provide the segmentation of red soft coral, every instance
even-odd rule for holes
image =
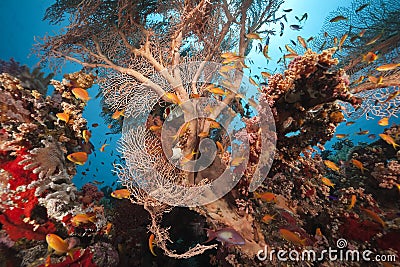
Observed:
[[[371,240],[371,238],[381,231],[381,226],[378,224],[374,222],[366,220],[362,221],[360,221],[354,218],[346,218],[346,220],[339,229],[343,237],[352,240],[367,241]]]
[[[16,241],[21,238],[25,238],[29,240],[45,240],[46,234],[55,232],[56,228],[54,224],[49,221],[44,224],[41,224],[35,231],[33,230],[35,226],[31,224],[23,222],[24,214],[24,209],[16,208],[10,209],[5,211],[4,213],[0,215],[0,222],[3,226],[2,227],[13,241]]]
[[[97,267],[97,265],[92,262],[93,255],[88,248],[84,250],[78,250],[73,253],[73,260],[69,255],[63,262],[47,265],[50,267]],[[43,267],[46,265],[41,265],[38,267]]]

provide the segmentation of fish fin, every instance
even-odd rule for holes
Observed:
[[[88,220],[93,223],[96,221],[96,215],[94,215],[90,217],[89,218]]]
[[[214,231],[210,229],[205,228],[203,229],[207,230],[207,232],[208,240],[207,240],[204,242],[202,243],[204,244],[209,242],[216,238],[216,234],[215,231]]]
[[[307,238],[303,238],[305,239],[302,239],[300,243],[304,246],[308,245],[307,244]]]

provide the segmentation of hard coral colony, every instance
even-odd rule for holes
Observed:
[[[45,14],[51,22],[60,22],[64,11],[72,12],[72,23],[64,34],[46,39],[40,44],[44,58],[49,61],[65,58],[83,64],[84,70],[64,75],[63,81],[52,80],[37,69],[31,72],[14,61],[0,63],[0,204],[0,260],[8,266],[259,266],[280,264],[275,256],[266,264],[258,258],[260,250],[272,248],[298,252],[302,249],[311,249],[318,253],[337,246],[344,238],[348,249],[400,258],[400,126],[394,123],[399,102],[398,56],[389,44],[400,44],[398,37],[368,28],[354,34],[349,23],[370,12],[376,12],[377,3],[363,3],[348,11],[335,12],[325,21],[329,25],[349,25],[349,31],[339,34],[324,31],[322,38],[304,38],[300,36],[285,47],[289,53],[279,58],[285,68],[282,73],[261,72],[245,79],[243,71],[248,68],[254,73],[253,58],[260,57],[270,62],[273,57],[268,43],[277,31],[259,31],[268,22],[279,23],[281,37],[286,30],[301,31],[309,13],[294,17],[299,25],[286,23],[293,9],[282,9],[283,15],[277,18],[282,2],[254,1],[237,3],[201,1],[158,6],[156,1],[145,6],[136,2],[117,0],[92,6],[89,1],[56,3]],[[103,114],[111,132],[123,132],[120,150],[122,156],[114,164],[123,188],[106,186],[99,190],[102,180],[88,181],[79,190],[72,179],[99,166],[105,175],[107,169],[91,162],[96,155],[93,144],[97,123],[90,130],[82,113],[91,103],[89,92],[96,81],[101,85]],[[233,189],[216,200],[202,205],[184,205],[220,192],[209,190],[228,169],[235,183]],[[376,118],[379,134],[372,129],[354,130],[358,114]],[[320,261],[305,259],[300,266],[350,266],[355,262],[324,259]],[[250,188],[261,169],[267,169],[261,185],[253,192]],[[111,143],[106,140],[99,145],[100,154],[113,154]],[[346,55],[355,45],[366,46],[356,55]],[[258,89],[258,98],[247,98],[248,88]],[[227,123],[239,121],[242,128],[229,131]],[[213,158],[206,164],[200,161],[212,149]],[[237,155],[235,149],[244,150],[242,144],[247,144],[248,155]],[[324,149],[335,136],[339,139],[332,146],[333,151]],[[208,67],[206,61],[218,61],[218,68]],[[46,96],[48,84],[54,87],[53,94]],[[395,17],[388,6],[388,13],[375,15]],[[158,21],[149,15],[162,14]],[[336,133],[337,127],[343,127],[343,133]],[[205,115],[194,117],[193,112]],[[243,80],[247,88],[241,90]],[[226,114],[222,106],[230,108]],[[369,143],[356,141],[369,139]],[[179,125],[172,125],[177,118]],[[204,145],[209,141],[216,145]]]

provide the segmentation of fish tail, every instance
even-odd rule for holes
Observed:
[[[305,238],[300,241],[300,242],[302,246],[306,246],[307,244],[307,238]]]
[[[205,228],[203,229],[207,230],[208,241],[207,239],[204,243],[203,241],[203,245],[205,243],[207,243],[211,241],[216,238],[216,234],[215,231],[214,231],[210,229]]]
[[[396,151],[396,147],[400,147],[400,145],[398,145],[398,144],[394,142],[393,145],[393,147]]]
[[[93,223],[96,221],[96,215],[94,215],[90,217],[89,218],[88,220]]]

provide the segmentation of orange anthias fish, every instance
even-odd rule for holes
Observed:
[[[254,197],[258,199],[258,198],[263,200],[267,202],[276,202],[276,195],[274,193],[270,192],[266,192],[259,194],[261,193],[254,192]]]
[[[229,91],[225,91],[222,89],[218,87],[213,87],[215,88],[211,88],[206,91],[210,91],[208,92],[212,93],[216,95],[220,95],[223,96],[221,95],[227,96],[225,95],[229,94]]]
[[[365,45],[369,45],[374,43],[383,36],[381,35],[383,34],[380,34],[376,36],[370,40],[370,41],[365,44]]]
[[[129,198],[130,197],[130,193],[128,189],[120,189],[113,191],[111,194],[112,197],[119,199]]]
[[[76,214],[71,220],[72,224],[78,226],[81,224],[94,223],[96,220],[96,215],[90,216],[87,214]]]
[[[339,46],[338,44],[339,50],[341,50],[342,46],[347,38],[348,36],[348,34],[344,34],[341,38],[339,42]]]
[[[389,144],[393,146],[394,149],[396,149],[396,147],[400,147],[399,146],[392,137],[386,134],[379,134],[380,137]]]
[[[378,57],[375,53],[374,53],[370,51],[371,52],[366,53],[368,54],[363,55],[363,61],[368,62],[366,63],[371,63],[379,58]]]
[[[91,132],[88,130],[83,130],[82,133],[83,138],[85,141],[85,143],[88,143],[90,139],[91,135]]]
[[[267,224],[271,222],[274,218],[276,215],[272,215],[272,216],[268,214],[267,213],[264,217],[263,215],[262,221]]]
[[[61,255],[69,252],[69,246],[68,242],[62,239],[62,238],[55,234],[47,234],[46,237],[46,241],[48,244],[49,248],[54,250],[57,253],[55,254]]]
[[[361,128],[359,132],[356,132],[357,135],[365,135],[369,134],[369,130],[363,130]]]
[[[306,244],[306,239],[301,239],[300,236],[293,232],[286,229],[281,229],[279,230],[282,237],[286,240],[295,244],[305,246]]]
[[[381,71],[387,71],[395,69],[400,66],[400,63],[391,63],[393,64],[388,64],[382,65],[376,68],[376,70]]]
[[[389,101],[392,100],[397,97],[400,93],[400,90],[396,91],[390,94],[386,100],[382,102],[385,103]]]
[[[56,115],[58,119],[65,122],[66,123],[68,123],[69,119],[69,114],[64,112],[62,113],[57,113]]]
[[[334,187],[336,185],[334,184],[333,184],[331,180],[329,178],[323,177],[322,176],[321,180],[324,184],[330,187]]]
[[[77,88],[72,89],[72,92],[77,99],[80,99],[86,102],[86,101],[90,100],[89,94],[88,94],[87,90],[86,90],[82,88],[77,87]]]
[[[343,20],[348,20],[348,18],[341,15],[340,15],[338,16],[337,16],[331,19],[330,22],[337,22]]]
[[[255,39],[262,40],[262,39],[259,34],[255,33],[249,33],[245,35],[247,36],[246,37],[249,39]]]
[[[154,132],[162,129],[162,126],[158,125],[154,125],[150,126],[149,130],[153,131]]]
[[[166,98],[174,104],[180,105],[181,104],[181,100],[179,98],[175,93],[168,92],[166,93],[165,94]]]
[[[382,220],[380,216],[373,211],[365,208],[359,208],[364,211],[366,215],[372,219],[374,221],[382,225],[383,229],[384,228],[386,227],[386,223]]]
[[[124,116],[124,110],[117,110],[112,114],[111,118],[113,119],[117,119],[122,116]]]
[[[341,138],[345,138],[349,136],[348,134],[336,134],[336,138],[343,139]]]
[[[99,150],[102,152],[104,152],[106,146],[110,145],[108,144],[103,144]]]
[[[387,126],[389,123],[389,118],[387,117],[386,117],[382,118],[382,119],[378,121],[378,125],[383,126]]]
[[[361,170],[362,173],[364,173],[364,170],[368,170],[362,165],[364,164],[360,161],[355,159],[351,159],[351,163],[356,167]]]
[[[323,235],[320,228],[317,228],[316,231],[315,235],[318,236],[323,236]]]
[[[84,165],[88,158],[87,153],[85,152],[74,152],[76,153],[72,153],[68,155],[67,154],[67,159],[70,160],[70,161],[80,165]]]
[[[236,157],[234,158],[233,158],[231,162],[231,166],[238,166],[247,158],[243,157]]]
[[[154,251],[154,241],[155,235],[153,234],[151,234],[148,241],[149,249],[152,255],[157,256]]]
[[[356,195],[353,194],[351,197],[351,202],[348,208],[348,210],[352,209],[355,205],[356,201]]]
[[[340,168],[333,162],[329,160],[324,160],[324,164],[329,168],[332,170],[339,172]]]
[[[217,148],[219,149],[221,154],[224,154],[225,150],[222,144],[218,141],[216,141]]]
[[[301,36],[297,36],[297,38],[299,42],[302,46],[303,48],[307,49],[307,44],[305,40]]]

